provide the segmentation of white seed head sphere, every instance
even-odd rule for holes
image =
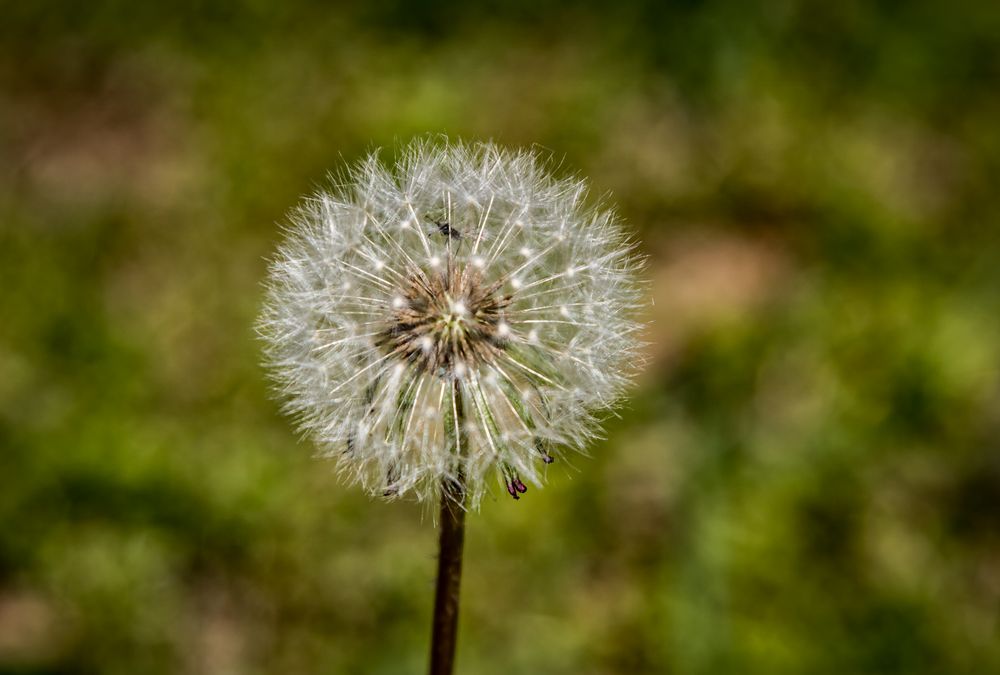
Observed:
[[[514,498],[526,490],[525,481],[540,486],[545,467],[564,449],[580,449],[599,432],[599,416],[618,401],[639,360],[638,322],[632,316],[643,298],[636,276],[641,263],[611,210],[586,205],[587,184],[579,179],[553,177],[535,152],[505,150],[493,144],[422,140],[404,147],[395,166],[385,166],[375,152],[347,171],[342,181],[307,198],[293,213],[286,238],[270,268],[267,298],[258,328],[265,340],[268,363],[290,412],[325,455],[335,459],[342,474],[377,495],[435,498],[443,480],[461,478],[475,506],[494,477]]]

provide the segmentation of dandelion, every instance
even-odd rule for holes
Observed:
[[[326,456],[334,459],[342,475],[378,496],[441,500],[441,551],[435,631],[436,673],[450,671],[465,508],[475,508],[494,484],[515,500],[542,483],[547,467],[564,452],[581,449],[599,433],[599,417],[618,401],[638,361],[637,322],[630,316],[642,297],[635,279],[638,259],[612,211],[588,205],[584,180],[552,177],[536,152],[504,150],[494,144],[417,141],[404,148],[395,166],[386,166],[375,153],[348,171],[337,184],[306,199],[293,214],[286,240],[271,267],[268,298],[258,326],[267,343],[267,357],[289,411]]]

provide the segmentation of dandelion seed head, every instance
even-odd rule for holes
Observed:
[[[436,497],[442,479],[463,476],[473,506],[495,481],[515,498],[543,480],[545,467],[564,450],[581,449],[598,434],[600,414],[616,404],[639,364],[638,324],[632,316],[643,297],[636,279],[639,262],[614,213],[586,201],[586,183],[576,178],[554,178],[536,152],[503,149],[493,144],[419,141],[404,147],[397,163],[387,166],[375,152],[348,170],[336,184],[305,200],[292,214],[289,232],[270,268],[267,300],[257,327],[266,342],[267,360],[288,411],[325,456],[334,458],[343,475],[376,495]],[[461,454],[450,441],[460,427]]]

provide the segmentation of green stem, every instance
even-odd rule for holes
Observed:
[[[438,569],[432,629],[430,675],[452,675],[456,649],[460,583],[464,540],[466,495],[464,471],[460,462],[457,474],[454,480],[446,478],[442,480],[440,502],[440,527]],[[454,417],[453,424],[445,424],[446,433],[461,458],[465,456],[465,439],[461,436],[464,417],[462,398],[458,382],[454,380],[452,388],[453,411]]]

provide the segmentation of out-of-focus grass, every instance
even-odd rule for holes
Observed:
[[[500,495],[470,521],[459,661],[463,673],[985,673],[999,670],[1000,544],[1000,199],[994,186],[1000,164],[1000,11],[989,2],[693,4],[499,3],[478,8],[445,1],[422,6],[385,0],[350,10],[286,3],[6,3],[0,37],[0,673],[401,673],[424,668],[433,577],[434,534],[427,515],[413,504],[379,504],[339,486],[327,465],[314,461],[269,398],[252,329],[265,265],[285,210],[335,166],[367,149],[429,131],[541,146],[616,200],[650,257],[650,369],[592,457],[552,469],[551,484],[515,504]]]

